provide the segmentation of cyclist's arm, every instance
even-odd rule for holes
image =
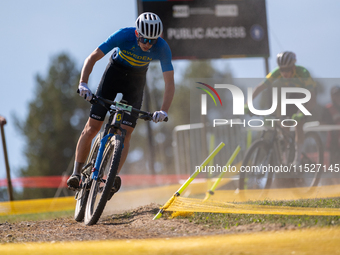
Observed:
[[[162,110],[168,113],[170,106],[172,102],[175,90],[174,79],[174,70],[170,71],[163,72],[163,76],[165,84],[165,89],[163,99],[163,103],[161,109]]]
[[[83,66],[81,73],[80,82],[83,82],[88,83],[88,80],[91,73],[96,62],[105,56],[105,54],[98,48],[96,48],[86,59]]]
[[[253,92],[253,96],[252,98],[254,99],[263,91],[267,88],[267,84],[263,82],[264,83],[259,84],[255,89]]]
[[[255,99],[259,94],[270,86],[274,81],[280,77],[280,73],[279,68],[277,68],[275,69],[267,75],[264,81],[256,87],[253,93],[253,99]]]

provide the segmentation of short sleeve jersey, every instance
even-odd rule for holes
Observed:
[[[145,52],[138,46],[137,38],[135,34],[135,27],[128,27],[119,30],[111,35],[109,38],[98,47],[105,55],[112,50],[113,50],[112,58],[120,64],[127,67],[138,70],[147,67],[152,60],[159,60],[161,65],[162,71],[164,72],[174,70],[171,61],[172,56],[170,48],[164,39],[159,37],[156,43],[151,47],[149,51]]]
[[[292,78],[287,79],[283,78],[278,67],[275,69],[267,75],[265,80],[264,81],[264,85],[265,83],[268,87],[273,85],[272,84],[277,80],[285,86],[294,87],[301,87],[310,90],[310,91],[316,88],[316,84],[314,80],[311,77],[309,71],[305,68],[301,66],[296,66],[294,73]]]

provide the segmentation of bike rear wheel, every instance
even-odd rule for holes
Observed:
[[[320,136],[315,132],[310,131],[305,134],[304,137],[301,162],[301,168],[297,165],[297,171],[299,172],[297,178],[292,178],[296,188],[297,187],[304,187],[306,188],[305,192],[309,192],[311,188],[318,185],[321,177],[322,171],[321,172],[322,167],[317,167],[323,165],[324,159],[324,152],[322,142]],[[308,172],[305,172],[305,167],[307,167]],[[298,171],[301,169],[302,173]]]
[[[91,225],[96,224],[101,216],[107,202],[107,200],[112,189],[117,172],[121,156],[123,145],[123,138],[119,135],[114,135],[107,144],[103,154],[103,159],[100,167],[98,176],[97,180],[92,180],[91,189],[90,189],[88,201],[86,206],[85,215],[85,225]]]
[[[85,163],[86,169],[85,168],[81,175],[81,179],[80,190],[77,191],[75,195],[76,201],[77,199],[75,210],[74,219],[79,222],[83,221],[85,213],[86,205],[88,198],[89,192],[88,185],[89,187],[90,177],[91,171],[94,166],[95,162],[98,152],[101,138],[103,133],[99,133],[94,142],[89,155]]]
[[[247,169],[252,170],[250,169],[261,171],[257,172],[246,171],[240,172],[239,187],[240,190],[260,189],[262,190],[270,188],[272,181],[272,172],[266,172],[262,173],[261,169],[265,166],[269,166],[269,164],[272,164],[273,154],[272,156],[273,151],[270,149],[270,145],[262,139],[256,141],[250,146],[245,155],[244,159],[242,163],[242,168],[243,170]]]

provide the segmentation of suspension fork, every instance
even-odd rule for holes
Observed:
[[[114,135],[113,133],[109,133],[106,135],[101,139],[99,148],[94,168],[93,167],[92,172],[91,179],[96,180],[97,180],[99,172],[99,169],[103,158],[103,154],[106,146],[107,141]]]
[[[101,165],[103,158],[103,154],[107,143],[117,132],[117,130],[121,130],[122,135],[123,139],[124,140],[126,132],[127,131],[121,128],[121,124],[123,119],[124,112],[119,110],[117,111],[116,111],[114,115],[110,115],[109,121],[108,122],[105,126],[105,128],[104,137],[101,139],[99,148],[94,168],[93,167],[92,172],[91,179],[96,180],[98,179],[100,165]]]
[[[274,158],[276,158],[277,152],[276,148],[277,146],[277,131],[278,130],[274,129],[274,132],[269,142],[265,140],[265,133],[264,131],[261,137],[264,140],[268,147],[268,153],[265,158],[265,162],[266,162],[270,163],[270,159],[273,155]]]

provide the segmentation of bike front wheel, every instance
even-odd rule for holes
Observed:
[[[322,171],[318,171],[318,168],[323,165],[324,159],[324,152],[322,142],[320,136],[315,132],[309,131],[304,136],[304,140],[302,150],[301,165],[296,167],[299,173],[297,177],[293,179],[295,187],[304,187],[306,193],[310,191],[312,187],[317,186],[319,182],[321,177]]]
[[[86,169],[85,168],[81,175],[81,179],[80,190],[77,191],[75,197],[77,201],[76,200],[76,205],[75,210],[74,219],[79,222],[83,220],[84,218],[87,200],[88,200],[89,190],[90,177],[91,171],[94,166],[95,162],[98,152],[100,144],[100,141],[102,137],[102,131],[96,138],[93,144],[92,148],[88,157],[85,163]]]
[[[272,181],[272,172],[266,172],[262,171],[262,168],[267,166],[272,163],[273,154],[272,156],[273,151],[268,143],[261,139],[256,141],[250,146],[245,155],[244,159],[242,163],[242,172],[240,172],[239,187],[240,190],[260,189],[261,190],[269,189],[271,185]]]
[[[97,180],[92,179],[91,189],[90,189],[88,201],[86,206],[85,215],[85,225],[92,225],[97,223],[104,209],[111,191],[114,184],[115,177],[116,177],[123,147],[123,138],[119,135],[114,135],[107,144],[103,154],[103,158],[101,163]]]

